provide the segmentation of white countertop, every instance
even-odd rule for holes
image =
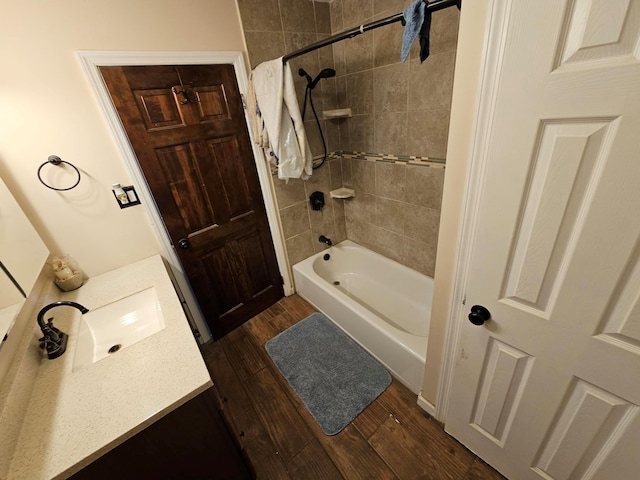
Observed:
[[[166,414],[210,387],[212,382],[172,284],[160,256],[155,256],[90,279],[76,291],[60,293],[59,300],[73,300],[91,310],[155,285],[166,326],[163,330],[102,360],[77,371],[71,369],[81,314],[75,308],[61,307],[50,310],[46,317],[54,316],[54,325],[70,336],[65,355],[53,360],[47,359],[44,351],[30,398],[24,400],[29,402],[9,470],[8,479],[26,479],[30,480],[66,478]],[[37,332],[28,347],[37,349]]]

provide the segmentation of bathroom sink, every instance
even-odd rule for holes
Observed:
[[[111,355],[116,355],[119,351],[132,345],[160,331],[166,327],[159,304],[155,287],[152,287],[90,311],[82,316],[76,346],[73,367],[74,372]]]

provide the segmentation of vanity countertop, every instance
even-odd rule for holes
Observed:
[[[22,425],[9,471],[8,479],[55,479],[68,477],[163,416],[209,388],[212,382],[161,257],[155,256],[90,279],[78,290],[60,293],[58,300],[73,300],[91,310],[151,287],[155,286],[166,327],[159,332],[104,359],[73,372],[73,360],[81,314],[75,308],[59,307],[50,311],[46,317],[54,317],[56,327],[70,335],[66,353],[57,359],[49,360],[43,356],[30,397],[25,419]],[[28,347],[37,349],[37,333]]]

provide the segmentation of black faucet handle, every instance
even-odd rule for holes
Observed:
[[[53,359],[62,355],[66,350],[68,339],[68,335],[59,331],[56,333],[52,331],[45,332],[43,337],[39,339],[39,347],[45,350],[49,359]]]
[[[53,324],[53,317],[52,317],[48,319],[47,318],[47,322],[46,326],[52,331],[58,334],[61,333],[60,330],[56,328]]]
[[[59,343],[63,334],[60,330],[53,326],[50,319],[49,321],[42,330],[45,339],[45,343],[48,340],[54,343]]]

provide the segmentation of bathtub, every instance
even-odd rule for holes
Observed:
[[[423,380],[433,289],[433,279],[363,247],[351,241],[347,240],[292,266],[297,293],[327,316],[379,361],[399,380],[416,394],[420,392]],[[329,259],[323,260],[328,253]]]

